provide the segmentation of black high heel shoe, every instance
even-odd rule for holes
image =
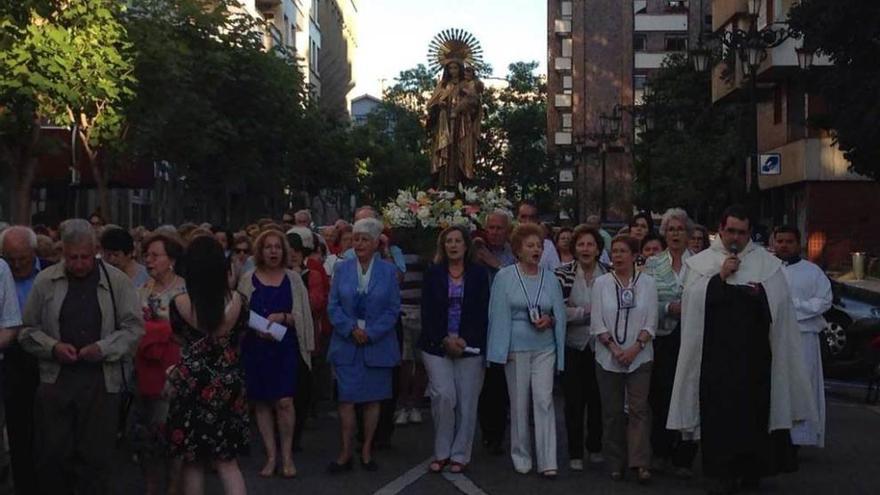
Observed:
[[[353,467],[353,462],[350,457],[349,460],[343,464],[333,461],[328,465],[327,470],[328,474],[333,475],[340,474],[340,473],[352,471]]]

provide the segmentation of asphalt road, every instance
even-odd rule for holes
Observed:
[[[481,447],[475,447],[474,458],[465,476],[427,474],[427,464],[431,455],[432,431],[429,414],[425,410],[425,424],[401,427],[395,432],[393,449],[376,452],[375,458],[381,467],[377,473],[369,473],[355,467],[353,472],[332,477],[324,473],[327,463],[334,459],[338,445],[336,420],[326,413],[331,405],[325,403],[324,413],[310,423],[303,440],[304,450],[294,458],[300,475],[294,480],[258,478],[257,472],[264,458],[259,440],[255,437],[251,455],[241,459],[249,493],[267,495],[301,493],[313,495],[328,494],[433,495],[464,493],[468,495],[522,493],[547,495],[578,493],[603,494],[704,494],[705,486],[699,478],[687,482],[658,475],[650,487],[639,486],[634,481],[612,482],[600,467],[590,467],[579,473],[568,470],[561,402],[557,397],[558,440],[560,475],[556,481],[545,481],[534,474],[520,475],[514,472],[508,455],[490,456]],[[801,469],[796,473],[769,479],[762,484],[762,493],[779,494],[875,494],[880,492],[880,407],[863,405],[860,390],[847,387],[830,386],[828,393],[828,426],[826,449],[801,449]],[[142,494],[142,481],[137,467],[121,453],[119,458],[117,494]],[[222,489],[215,476],[209,474],[205,491],[210,494],[222,494]]]

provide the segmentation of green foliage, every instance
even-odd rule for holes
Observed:
[[[225,207],[212,209],[221,213],[221,222],[241,221],[258,214],[278,213],[285,189],[317,195],[324,188],[343,188],[353,175],[354,167],[347,144],[345,123],[325,116],[315,102],[308,99],[303,75],[291,53],[276,49],[265,51],[262,40],[264,25],[240,10],[234,1],[206,2],[202,0],[136,0],[126,21],[137,51],[136,68],[142,86],[127,115],[132,126],[130,145],[135,155],[145,160],[166,160],[173,163],[185,180],[193,215],[205,219],[204,205],[221,200]]]
[[[547,211],[555,208],[556,174],[546,152],[546,85],[540,76],[535,75],[538,62],[517,62],[510,65],[506,86],[499,90],[492,89],[487,91],[484,97],[484,109],[485,119],[480,153],[482,166],[478,173],[478,183],[484,187],[503,186],[511,200],[529,198],[537,202],[541,209]]]
[[[833,67],[816,67],[811,71],[819,91],[828,103],[828,115],[812,116],[811,123],[831,130],[854,171],[880,180],[880,125],[880,108],[877,104],[877,89],[880,85],[880,42],[880,2],[859,0],[802,0],[790,10],[790,25],[805,37],[806,43],[831,59]]]
[[[422,189],[430,186],[430,165],[427,136],[422,122],[423,114],[386,101],[370,114],[364,124],[354,127],[351,131],[351,147],[358,164],[357,179],[358,191],[366,202],[373,204],[383,204],[388,200],[396,196],[399,189],[415,188]]]
[[[637,202],[642,208],[660,212],[671,207],[683,207],[701,222],[712,221],[725,206],[741,199],[744,189],[744,168],[741,164],[745,148],[741,135],[743,109],[734,104],[712,105],[708,75],[694,72],[685,56],[678,55],[668,58],[663,67],[652,76],[653,93],[644,99],[643,114],[654,120],[654,129],[642,132],[634,147],[635,157]]]

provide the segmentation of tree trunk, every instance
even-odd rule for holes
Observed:
[[[29,135],[17,149],[7,150],[5,154],[11,158],[14,170],[15,180],[15,202],[14,223],[22,225],[31,225],[31,192],[36,168],[38,161],[33,152],[40,139],[41,128],[38,121],[34,118],[33,127]]]
[[[15,185],[15,210],[14,223],[22,225],[31,225],[31,192],[37,160],[36,157],[28,157],[22,157],[22,161],[17,165]]]

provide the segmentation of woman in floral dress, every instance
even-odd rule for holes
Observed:
[[[220,243],[211,237],[201,236],[192,241],[187,250],[185,266],[187,293],[174,298],[171,307],[171,322],[175,333],[190,334],[200,331],[204,336],[183,352],[181,363],[170,372],[168,379],[171,397],[167,425],[170,454],[183,458],[182,483],[185,494],[203,493],[204,467],[215,466],[227,494],[246,494],[245,484],[236,458],[248,450],[249,433],[244,373],[240,363],[239,343],[247,325],[247,304],[243,296],[229,290],[226,282],[229,266]]]

